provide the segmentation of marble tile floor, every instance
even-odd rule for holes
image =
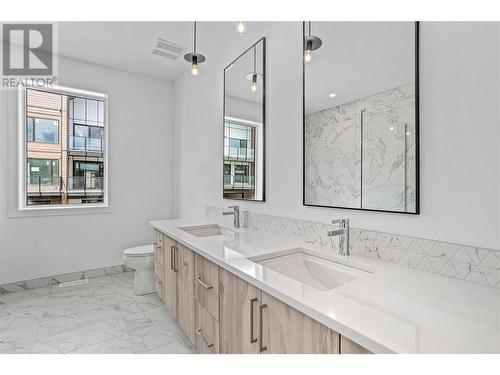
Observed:
[[[54,286],[0,295],[0,354],[18,353],[23,354],[53,354],[62,353],[115,354],[152,353],[177,354],[192,353],[193,349],[187,337],[156,294],[137,296],[132,291],[134,272],[127,272],[114,275],[91,279],[86,284],[64,288]]]

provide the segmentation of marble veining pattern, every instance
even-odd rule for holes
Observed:
[[[88,283],[70,287],[60,288],[58,284],[38,288],[0,294],[0,354],[19,353],[64,353],[79,354],[90,353],[95,354],[170,353],[192,353],[193,349],[188,339],[156,294],[137,296],[132,291],[134,272],[122,272],[90,279]]]
[[[358,100],[322,110],[306,115],[305,142],[305,203],[315,205],[349,207],[414,212],[415,206],[415,84],[411,83],[372,95]]]
[[[500,251],[465,245],[424,239],[388,233],[371,231],[357,228],[351,228],[350,237],[350,245],[351,253],[399,265],[500,289]],[[321,251],[338,251],[338,240],[327,236],[327,231],[335,228],[334,225],[263,214],[247,211],[241,211],[240,221],[245,228],[267,232],[277,236],[296,239],[303,242],[303,246]],[[206,220],[228,227],[232,227],[232,217],[222,216],[222,211],[227,209],[206,205]]]

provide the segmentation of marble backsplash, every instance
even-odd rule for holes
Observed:
[[[411,237],[388,233],[371,231],[357,228],[351,228],[350,237],[350,246],[351,254],[364,256],[399,265],[463,280],[495,288],[500,289],[500,252],[495,250],[459,244]],[[241,225],[246,228],[263,231],[276,235],[303,241],[304,246],[322,251],[338,251],[338,239],[326,236],[329,230],[336,228],[334,225],[263,214],[247,211],[241,211],[240,216]],[[222,212],[228,209],[206,205],[206,216],[207,220],[229,227],[233,225],[233,216],[222,216]]]

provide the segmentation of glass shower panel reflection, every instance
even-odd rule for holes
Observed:
[[[361,208],[400,211],[406,211],[407,206],[406,189],[406,141],[408,130],[407,124],[367,110],[362,110],[361,116]]]

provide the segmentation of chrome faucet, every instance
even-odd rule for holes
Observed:
[[[234,217],[234,226],[235,228],[239,228],[240,227],[240,223],[239,206],[237,205],[233,206],[228,206],[234,210],[232,211],[223,212],[223,215],[233,215]]]
[[[328,231],[328,236],[339,236],[339,255],[346,256],[350,256],[349,243],[349,219],[341,219],[337,220],[332,220],[331,224],[338,224],[340,229]]]

